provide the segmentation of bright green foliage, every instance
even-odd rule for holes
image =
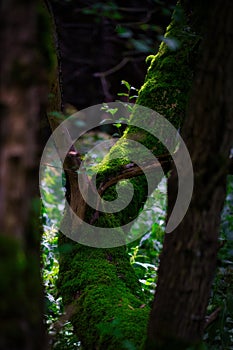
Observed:
[[[60,220],[58,214],[52,222],[48,219],[45,211],[43,211],[43,218],[45,231],[43,235],[41,245],[42,251],[43,273],[43,278],[45,290],[45,307],[46,319],[45,319],[49,337],[49,343],[52,349],[61,350],[67,349],[72,350],[78,349],[79,343],[77,338],[73,331],[73,327],[70,321],[67,320],[59,331],[56,327],[56,322],[58,322],[64,311],[61,297],[58,293],[56,284],[57,282],[59,269],[58,254],[58,234],[53,225],[58,225]],[[46,209],[49,212],[56,208],[56,196],[55,196],[52,203],[51,197],[47,203]],[[49,190],[50,175],[47,173],[45,184]]]
[[[123,81],[122,79],[121,84],[124,85],[127,91],[128,92],[124,92],[118,93],[118,96],[124,96],[127,100],[127,102],[131,102],[131,103],[136,99],[138,98],[138,89],[137,89],[134,87],[130,85],[130,83],[124,80]]]
[[[50,228],[47,227],[43,235],[42,244],[41,242],[42,247],[43,269],[43,275],[44,285],[46,289],[46,312],[48,324],[50,324],[53,320],[54,315],[60,314],[60,299],[56,300],[55,296],[57,295],[56,282],[58,275],[59,267],[58,260],[57,237],[57,232],[52,227]]]
[[[131,229],[132,235],[137,233],[137,231],[146,233],[142,238],[134,242],[127,246],[128,253],[130,257],[130,261],[142,286],[142,289],[145,295],[147,304],[151,303],[153,299],[157,280],[157,271],[159,263],[159,256],[161,252],[164,235],[164,231],[166,214],[166,178],[163,178],[157,189],[152,194],[144,209],[142,214]]]

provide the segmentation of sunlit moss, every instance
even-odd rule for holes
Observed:
[[[130,348],[140,349],[143,345],[146,335],[146,330],[149,311],[148,307],[143,307],[144,299],[139,282],[130,263],[124,247],[108,249],[96,249],[77,244],[62,236],[60,242],[60,249],[68,244],[71,248],[68,253],[61,252],[60,263],[59,289],[66,304],[74,303],[76,310],[72,318],[72,322],[84,349],[98,348],[123,349]],[[140,91],[137,103],[154,110],[164,116],[177,128],[182,125],[193,75],[193,61],[191,57],[196,44],[199,39],[188,26],[185,16],[180,7],[174,15],[172,23],[168,28],[165,38],[176,39],[177,48],[171,48],[164,41],[161,45],[158,54],[147,59],[147,63],[150,64],[145,82]],[[119,174],[125,164],[131,162],[131,156],[136,151],[129,148],[128,138],[141,143],[156,155],[161,154],[166,151],[164,147],[158,140],[148,133],[131,125],[126,130],[123,137],[113,146],[105,159],[94,169],[97,174],[97,186],[107,179]],[[130,180],[134,187],[134,196],[127,208],[116,214],[100,214],[95,224],[104,227],[113,227],[127,223],[137,217],[148,195],[147,181],[145,175],[141,175]],[[103,199],[112,200],[116,198],[116,190],[113,185],[104,192]],[[88,208],[86,216],[87,221],[92,217],[93,211]],[[131,118],[140,118],[140,114],[134,113]],[[157,181],[161,181],[159,175]],[[142,151],[141,157],[145,156]]]
[[[63,243],[73,245],[73,251],[67,254],[61,253],[62,262],[59,281],[59,288],[62,293],[65,304],[74,303],[76,312],[72,318],[72,322],[76,331],[79,336],[81,341],[84,334],[84,348],[89,349],[95,344],[96,347],[101,346],[104,348],[104,344],[116,333],[110,349],[124,349],[124,340],[131,340],[137,349],[142,343],[142,336],[145,332],[149,311],[144,305],[144,300],[140,285],[136,277],[133,269],[128,260],[124,247],[105,249],[97,249],[74,244],[66,238],[62,237]],[[135,329],[138,328],[136,334],[132,334],[132,326],[136,321]],[[89,312],[95,310],[94,314]]]
[[[186,16],[180,5],[178,5],[173,15],[172,21],[167,30],[164,38],[165,42],[161,43],[158,54],[154,56],[150,55],[147,59],[147,64],[150,64],[148,70],[145,82],[139,92],[137,103],[154,110],[164,116],[177,128],[182,124],[184,117],[190,89],[192,82],[195,57],[195,48],[200,38],[190,27]],[[172,47],[166,42],[166,38],[176,43],[176,47]],[[133,133],[130,127],[128,133]]]

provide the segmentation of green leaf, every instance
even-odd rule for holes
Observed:
[[[128,97],[128,93],[119,93],[116,95],[120,96],[124,96]]]
[[[120,128],[122,124],[120,123],[114,123],[113,125],[118,128]]]
[[[126,87],[129,91],[131,88],[130,84],[126,81],[124,80],[122,80],[121,83],[122,85],[126,86]]]
[[[138,98],[138,95],[132,95],[134,96],[130,96],[129,99],[130,100],[136,98]]]

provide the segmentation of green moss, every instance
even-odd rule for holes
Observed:
[[[130,294],[127,295],[124,290],[118,290],[113,286],[107,288],[98,285],[93,287],[87,294],[83,296],[82,307],[73,320],[82,334],[86,333],[85,342],[85,348],[88,349],[94,348],[121,349],[126,349],[126,344],[130,342],[135,349],[139,349],[142,345],[144,340],[142,334],[146,335],[146,328],[149,314],[149,310],[146,308],[140,308],[141,305],[139,300]],[[88,315],[94,306],[97,308],[93,320],[95,324],[90,324]],[[98,338],[95,338],[95,333],[99,333]],[[89,327],[85,329],[85,324],[89,326]],[[82,315],[80,319],[77,315]]]
[[[138,281],[135,277],[133,269],[129,263],[125,252],[125,248],[123,247],[107,249],[100,249],[84,246],[77,244],[65,237],[61,236],[60,240],[61,258],[61,268],[60,272],[62,283],[59,282],[59,288],[66,290],[66,301],[71,303],[73,295],[72,290],[69,288],[79,290],[99,281],[104,283],[110,279],[114,285],[117,282],[124,285],[133,290],[140,290]],[[61,249],[63,245],[69,243],[73,249],[65,252]],[[77,280],[77,271],[79,273],[79,277]],[[121,276],[119,281],[118,272]],[[125,280],[123,274],[123,269],[125,276]]]
[[[142,292],[138,281],[130,263],[124,247],[108,249],[99,249],[87,247],[71,242],[68,238],[60,237],[60,247],[64,247],[68,244],[71,248],[68,253],[61,251],[60,271],[58,285],[65,304],[74,303],[76,311],[72,318],[72,322],[84,349],[100,348],[115,349],[142,348],[144,343],[149,312],[148,308],[140,308],[144,302]],[[147,63],[150,64],[145,82],[140,91],[137,103],[156,111],[164,116],[177,128],[182,125],[193,75],[193,57],[199,38],[190,28],[184,12],[178,7],[171,24],[168,28],[164,39],[175,39],[178,45],[176,50],[171,49],[164,41],[161,45],[158,54],[147,59]],[[103,182],[121,172],[124,165],[130,163],[135,155],[135,147],[131,147],[127,139],[132,139],[142,144],[156,155],[162,154],[167,151],[162,144],[149,133],[131,125],[126,130],[123,137],[112,147],[107,157],[94,170],[97,174],[97,187]],[[136,218],[148,195],[148,188],[145,174],[129,179],[134,188],[134,195],[129,205],[123,210],[116,214],[101,214],[94,224],[101,227],[114,227],[123,225]],[[116,198],[116,188],[112,185],[104,193],[103,198],[110,201]],[[94,213],[92,209],[88,208],[85,218],[88,222]],[[132,116],[132,121],[142,117],[136,109]],[[146,160],[146,153],[139,151],[140,158]],[[151,119],[151,127],[153,127],[153,119]],[[122,183],[123,188],[128,184]],[[159,183],[160,176],[156,179]]]
[[[182,9],[180,5],[178,5],[173,15],[173,19],[166,32],[164,42],[161,43],[158,54],[154,56],[149,56],[147,60],[150,64],[144,84],[139,92],[137,103],[156,111],[164,116],[177,128],[181,125],[184,118],[189,91],[192,83],[195,55],[196,46],[200,38],[190,27],[190,20]],[[171,47],[166,43],[166,39],[172,40],[176,44],[176,48]],[[128,133],[132,133],[131,128]]]
[[[162,115],[177,129],[182,127],[193,77],[194,66],[197,52],[197,45],[200,40],[200,36],[195,33],[191,28],[190,17],[185,14],[180,5],[178,5],[173,15],[172,21],[167,30],[164,39],[160,46],[158,54],[154,56],[150,55],[146,61],[149,66],[145,82],[139,92],[137,104],[147,107],[157,112]],[[125,138],[133,139],[140,142],[157,156],[161,154],[167,153],[167,151],[160,141],[149,133],[131,125],[126,131],[124,135]],[[141,113],[136,111],[132,116],[132,124],[138,121],[141,122]],[[168,40],[172,41],[175,47],[170,45]],[[153,119],[151,122],[151,128],[153,128]]]
[[[72,322],[75,328],[79,338],[83,343],[84,349],[90,349],[96,346],[102,348],[112,338],[110,349],[125,349],[124,344],[125,340],[132,341],[136,348],[142,343],[142,334],[145,334],[146,327],[149,311],[146,307],[140,308],[144,303],[144,299],[140,286],[133,269],[129,262],[125,251],[125,247],[106,249],[96,249],[69,242],[75,248],[70,252],[61,254],[62,263],[60,268],[59,285],[65,304],[75,303],[76,313],[72,318]],[[62,244],[67,244],[69,240],[67,238],[61,237]],[[137,335],[132,335],[132,327],[138,328]],[[137,319],[137,326],[134,325]]]
[[[127,139],[123,138],[121,138],[111,149],[108,155],[104,158],[103,162],[93,169],[94,171],[98,172],[97,184],[99,184],[103,181],[104,181],[111,175],[117,174],[121,170],[124,165],[129,163],[130,161],[130,145]]]
[[[104,348],[110,339],[114,338],[110,345],[109,349],[125,349],[124,344],[125,340],[131,341],[138,349],[142,342],[142,334],[146,335],[146,328],[149,311],[146,307],[140,308],[144,303],[144,299],[140,285],[130,264],[124,247],[105,249],[99,249],[83,246],[73,242],[61,235],[60,240],[60,247],[69,244],[70,248],[68,252],[61,252],[60,270],[58,286],[63,298],[65,304],[73,303],[76,309],[76,313],[72,318],[72,322],[79,338],[83,343],[84,349],[90,349],[94,347]],[[138,328],[136,338],[132,331],[132,323]]]

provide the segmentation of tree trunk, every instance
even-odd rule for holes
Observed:
[[[229,0],[211,2],[208,13],[208,29],[202,47],[202,54],[199,62],[183,132],[183,136],[190,153],[193,163],[195,178],[193,197],[188,212],[179,227],[171,233],[166,234],[158,274],[158,282],[152,311],[150,317],[147,349],[184,349],[191,345],[197,344],[202,340],[204,320],[213,276],[215,270],[221,210],[224,202],[226,189],[226,179],[229,163],[230,146],[232,148],[233,132],[232,124],[233,106],[232,102],[233,90],[232,82],[233,64],[232,35],[233,7]],[[177,185],[175,171],[169,179],[168,205],[170,213],[175,202]]]
[[[0,197],[0,218],[1,222],[0,251],[1,260],[0,267],[1,282],[0,295],[1,330],[0,343],[0,349],[17,350],[45,349],[45,336],[43,322],[43,298],[40,271],[40,240],[41,232],[38,172],[41,149],[41,136],[39,132],[41,113],[45,108],[47,96],[48,72],[51,66],[50,54],[47,45],[49,35],[46,14],[41,5],[36,1],[27,2],[11,0],[2,2],[1,11],[1,25],[2,29],[1,52],[2,57],[1,78],[1,117],[0,121],[1,137],[0,157],[1,161],[0,184],[1,188]]]
[[[149,311],[147,307],[141,307],[144,303],[142,292],[130,263],[124,247],[105,249],[99,249],[82,246],[61,235],[60,242],[60,265],[58,286],[78,337],[81,341],[83,349],[125,349],[127,345],[138,349],[142,347],[145,341],[147,320]],[[188,96],[193,76],[193,68],[200,38],[193,31],[192,26],[195,22],[190,11],[183,11],[179,5],[173,19],[172,23],[167,30],[167,37],[172,38],[176,37],[179,42],[179,48],[173,52],[165,43],[161,44],[158,54],[152,57],[148,61],[150,65],[144,86],[140,89],[138,103],[151,108],[162,114],[177,128],[182,124]],[[97,225],[107,227],[119,226],[123,225],[129,216],[136,217],[148,194],[145,176],[138,176],[131,180],[134,186],[134,199],[123,213],[107,215],[100,215],[96,221]],[[127,138],[134,139],[137,135],[137,141],[142,143],[148,148],[153,150],[155,155],[159,157],[164,154],[165,150],[158,141],[147,134],[130,127],[126,131],[123,138],[111,149],[110,153],[123,154],[126,159],[130,154],[130,150],[125,154],[124,146]],[[124,163],[117,164],[106,159],[99,167],[97,182],[114,177]],[[70,203],[73,210],[77,210],[77,175],[72,172],[67,172],[67,198],[71,198]],[[108,188],[103,195],[113,198],[112,189]],[[90,219],[95,214],[88,209],[86,213],[86,220]],[[186,31],[188,25],[190,29]]]

